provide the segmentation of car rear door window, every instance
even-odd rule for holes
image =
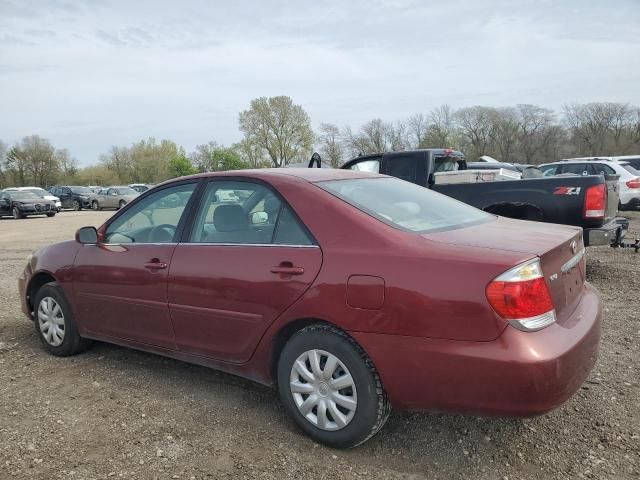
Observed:
[[[567,164],[562,165],[562,173],[567,174],[567,173],[571,174],[582,175],[588,175],[590,174],[588,165],[583,163],[573,163]]]
[[[259,183],[235,181],[214,181],[209,183],[202,198],[189,238],[190,243],[261,245],[277,244],[282,245],[314,245],[310,236],[288,206],[269,188]]]

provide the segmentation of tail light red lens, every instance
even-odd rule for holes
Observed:
[[[588,187],[585,193],[584,202],[583,217],[589,219],[605,218],[605,212],[607,196],[606,188],[606,184],[599,184]]]
[[[626,182],[627,187],[631,189],[639,189],[640,187],[640,176],[639,178],[635,178],[630,180]]]
[[[539,259],[535,259],[510,270],[499,276],[486,287],[486,295],[489,302],[498,315],[508,321],[512,326],[525,331],[535,331],[554,323],[556,319],[554,306],[549,290],[542,274]]]

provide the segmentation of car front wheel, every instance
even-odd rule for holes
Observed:
[[[24,218],[24,216],[17,207],[13,207],[12,211],[12,215],[14,219],[20,219]]]
[[[78,211],[81,210],[81,205],[79,201],[78,200],[74,200],[72,203],[72,208],[74,211]]]
[[[390,412],[390,406],[378,375],[371,361],[359,345],[345,333],[331,326],[321,324],[307,327],[295,333],[282,350],[278,364],[277,376],[279,395],[286,409],[300,427],[316,441],[337,448],[351,448],[363,443],[377,433],[386,421]]]
[[[39,289],[35,297],[34,306],[34,321],[36,331],[46,350],[54,356],[69,356],[81,352],[90,344],[90,340],[84,339],[80,337],[71,309],[61,288],[56,282],[50,282]]]
[[[100,209],[98,202],[94,200],[91,205],[93,210],[96,211]]]
[[[126,201],[122,200],[119,203],[119,209],[121,209],[126,205]]]

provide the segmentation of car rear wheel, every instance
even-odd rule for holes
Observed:
[[[96,211],[100,210],[99,204],[98,202],[94,200],[91,205],[92,206],[92,210]]]
[[[126,201],[122,200],[119,203],[119,209],[121,209],[126,205]]]
[[[36,294],[34,304],[34,322],[36,331],[46,350],[51,354],[57,356],[69,356],[80,352],[87,348],[91,342],[80,337],[71,309],[59,285],[55,282],[51,282],[41,287]]]
[[[74,200],[72,203],[72,210],[77,211],[81,210],[81,205],[79,201],[78,200]]]
[[[307,327],[295,333],[282,350],[278,363],[277,378],[280,398],[288,412],[302,429],[316,441],[337,448],[351,448],[364,442],[377,433],[386,421],[390,412],[390,406],[378,375],[371,361],[359,345],[345,333],[333,327],[319,324]]]
[[[24,218],[24,216],[17,207],[13,207],[12,211],[12,215],[14,219],[20,219]]]
[[[51,213],[47,213],[46,216],[49,217],[53,217],[57,214],[54,212],[49,212]]]

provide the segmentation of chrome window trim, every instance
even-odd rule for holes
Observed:
[[[306,245],[284,244],[276,244],[268,243],[270,244],[248,243],[229,243],[195,242],[183,242],[179,245],[189,245],[212,246],[241,246],[264,247],[277,247],[300,248],[321,248],[317,245]]]
[[[210,246],[240,246],[263,247],[276,247],[299,248],[321,248],[317,245],[305,245],[283,244],[266,244],[244,243],[213,243],[209,242],[205,243],[191,242],[169,242],[165,243],[159,242],[152,243],[136,242],[132,242],[128,243],[100,243],[82,244],[86,246],[120,246],[137,245],[170,246],[187,245]]]

